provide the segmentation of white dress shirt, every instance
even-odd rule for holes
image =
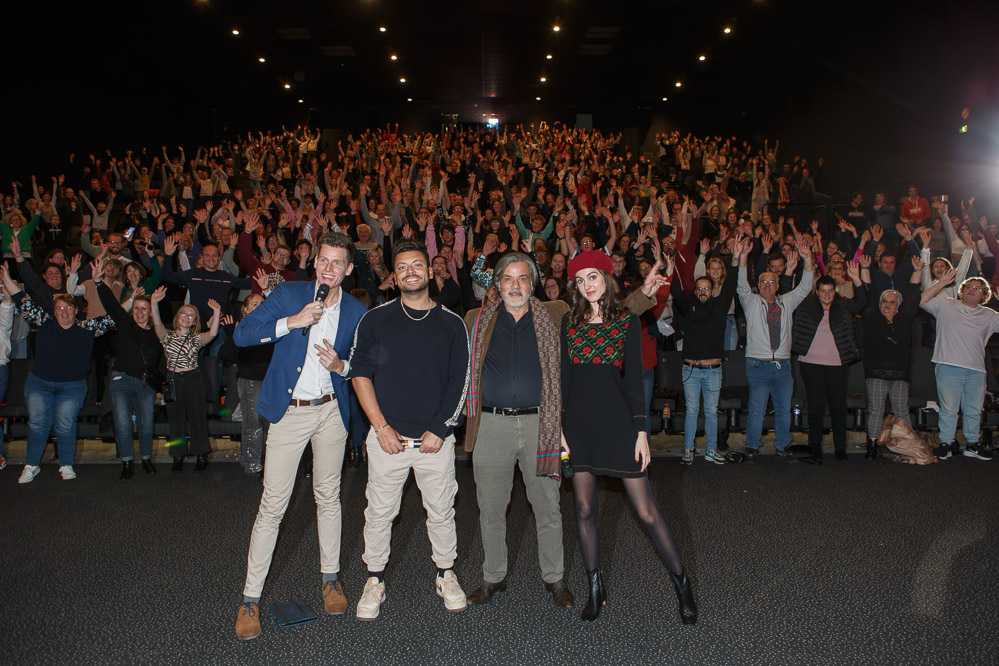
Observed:
[[[315,400],[334,392],[329,370],[322,366],[315,345],[323,346],[323,339],[328,340],[332,346],[337,337],[342,290],[335,304],[325,308],[319,321],[309,328],[307,351],[303,366],[296,369],[301,373],[292,393],[293,400]],[[291,334],[301,335],[298,329],[292,330],[288,329],[288,317],[277,320],[275,333],[278,338]],[[345,378],[349,373],[349,363],[343,358],[344,368],[339,374]]]

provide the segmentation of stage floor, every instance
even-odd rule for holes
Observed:
[[[351,605],[343,617],[322,614],[315,508],[309,482],[299,481],[284,523],[262,604],[302,597],[321,615],[318,623],[282,630],[265,610],[261,637],[239,642],[233,629],[244,576],[249,535],[261,487],[232,463],[213,463],[206,472],[174,474],[163,464],[157,474],[119,482],[117,465],[77,465],[78,480],[64,483],[51,463],[30,485],[18,486],[19,466],[0,471],[0,581],[3,662],[23,664],[168,664],[241,663],[501,664],[995,663],[999,658],[992,621],[999,585],[994,497],[999,463],[960,458],[921,468],[868,462],[854,455],[848,463],[788,464],[768,455],[757,462],[717,467],[698,458],[693,467],[682,468],[675,458],[657,458],[650,469],[656,498],[677,535],[702,613],[696,627],[682,627],[668,575],[617,482],[605,483],[600,496],[602,564],[610,600],[596,623],[583,623],[578,616],[586,597],[571,490],[565,483],[562,500],[567,579],[578,604],[572,612],[553,606],[540,581],[533,519],[518,477],[509,513],[510,586],[489,604],[451,615],[434,592],[434,571],[418,490],[410,481],[393,535],[393,553],[386,575],[388,598],[376,622],[357,622],[353,611],[366,575],[361,559],[365,471],[345,470],[342,493],[343,515],[342,579]],[[481,582],[481,544],[471,465],[458,461],[459,580],[468,594]]]

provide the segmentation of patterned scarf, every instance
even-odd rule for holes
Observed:
[[[537,459],[537,475],[560,478],[561,431],[560,338],[558,326],[540,300],[532,296],[529,303],[533,318],[542,373],[542,387],[539,414],[539,439]],[[472,364],[471,380],[467,400],[468,418],[475,418],[478,414],[480,403],[479,381],[481,377],[485,336],[502,301],[482,306],[477,315],[471,331],[472,348],[470,352]]]

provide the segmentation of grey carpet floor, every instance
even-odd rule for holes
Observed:
[[[344,470],[342,576],[351,606],[344,616],[322,614],[315,509],[308,483],[299,482],[286,516],[262,604],[302,597],[321,615],[318,623],[282,630],[265,611],[260,638],[239,642],[232,631],[245,572],[246,551],[261,486],[230,463],[213,464],[206,473],[173,474],[162,464],[158,474],[120,482],[116,465],[79,465],[77,481],[63,482],[50,464],[31,485],[17,486],[19,467],[0,474],[0,663],[65,664],[349,663],[354,664],[690,664],[997,663],[999,655],[992,622],[999,586],[994,492],[999,465],[962,458],[923,468],[852,460],[820,466],[783,463],[769,456],[754,463],[714,467],[700,459],[685,469],[673,458],[657,458],[650,470],[655,494],[679,540],[702,612],[697,627],[682,627],[668,576],[618,483],[604,483],[600,497],[602,561],[610,602],[596,623],[581,623],[578,612],[554,608],[543,589],[538,571],[534,525],[521,482],[517,481],[509,513],[510,585],[491,604],[448,614],[433,591],[434,572],[418,490],[410,481],[393,535],[393,555],[386,576],[388,598],[378,621],[361,623],[352,614],[366,571],[361,560],[365,471]],[[458,463],[459,579],[468,593],[480,583],[481,545],[471,467]],[[585,600],[571,489],[565,484],[562,500],[568,581],[580,607]]]

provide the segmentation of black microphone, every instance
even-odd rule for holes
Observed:
[[[328,285],[324,284],[320,284],[317,291],[315,301],[318,302],[324,302],[329,293],[330,289]],[[303,336],[307,336],[311,327],[311,325],[303,329]]]

